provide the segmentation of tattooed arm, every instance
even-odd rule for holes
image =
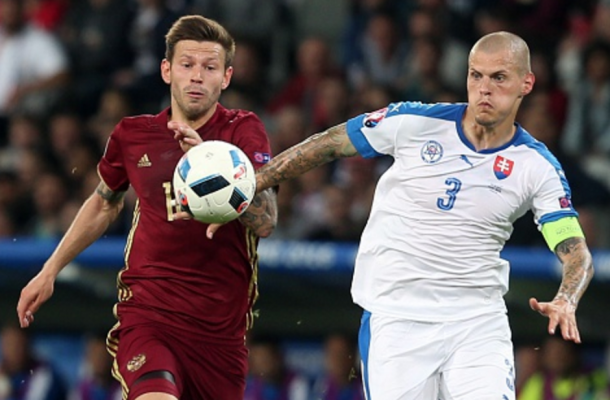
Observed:
[[[579,302],[594,274],[592,258],[584,238],[574,237],[563,240],[556,246],[555,251],[563,266],[562,280],[558,292],[552,301],[547,303],[539,302],[534,298],[530,299],[530,306],[536,311],[549,318],[549,324],[548,329],[550,334],[554,334],[556,327],[559,326],[564,339],[580,343],[581,339],[576,321],[575,313]]]
[[[33,320],[33,315],[44,302],[52,295],[55,278],[63,268],[104,233],[112,221],[116,219],[123,206],[123,200],[124,192],[114,192],[108,186],[101,182],[94,193],[84,202],[68,230],[53,253],[43,266],[42,270],[32,279],[22,291],[17,308],[20,323],[22,327],[27,327]]]
[[[271,234],[277,223],[278,210],[277,209],[277,195],[273,189],[268,189],[257,194],[250,205],[240,217],[240,221],[254,232],[258,237],[267,237]]]
[[[315,134],[304,141],[286,150],[273,158],[269,163],[257,170],[257,192],[273,187],[286,180],[292,179],[316,167],[320,166],[338,158],[354,156],[358,154],[347,134],[346,123],[331,128],[321,133]]]

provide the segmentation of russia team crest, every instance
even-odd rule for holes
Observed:
[[[501,180],[507,178],[512,172],[514,164],[514,161],[508,159],[499,155],[495,158],[493,170],[495,175],[497,179]]]

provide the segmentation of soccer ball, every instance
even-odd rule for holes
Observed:
[[[230,143],[216,140],[202,142],[185,153],[175,167],[173,178],[173,186],[176,202],[181,209],[191,214],[194,219],[206,223],[224,223],[236,219],[246,210],[256,193],[256,181],[254,167],[242,150]]]

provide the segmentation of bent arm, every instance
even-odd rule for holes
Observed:
[[[123,200],[124,192],[113,192],[105,183],[100,182],[95,192],[84,202],[71,225],[55,250],[43,267],[42,272],[50,274],[54,277],[70,262],[103,234],[111,223],[115,220],[122,209],[124,204]]]
[[[323,132],[315,134],[302,142],[286,150],[273,158],[269,163],[257,170],[257,191],[260,192],[275,186],[286,180],[292,179],[316,167],[320,166],[338,158],[354,156],[358,154],[356,149],[347,135],[346,124],[344,123],[333,127]]]
[[[555,252],[561,262],[563,267],[562,280],[558,291],[554,300],[564,300],[576,308],[580,300],[587,288],[594,274],[594,271],[591,254],[583,237],[574,237],[563,240],[555,248]]]
[[[250,205],[239,219],[244,225],[252,230],[258,237],[269,237],[277,224],[278,211],[277,206],[277,195],[273,189],[268,189],[257,194]]]

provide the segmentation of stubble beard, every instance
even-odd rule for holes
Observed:
[[[179,96],[175,96],[177,105],[181,112],[188,120],[195,121],[208,113],[217,102],[220,96],[220,93],[215,93],[211,94],[207,91],[204,91],[204,97],[198,101],[190,99],[182,92],[180,90]]]
[[[497,124],[497,120],[490,118],[482,118],[479,116],[475,116],[475,122],[479,125],[485,128],[492,128]]]

